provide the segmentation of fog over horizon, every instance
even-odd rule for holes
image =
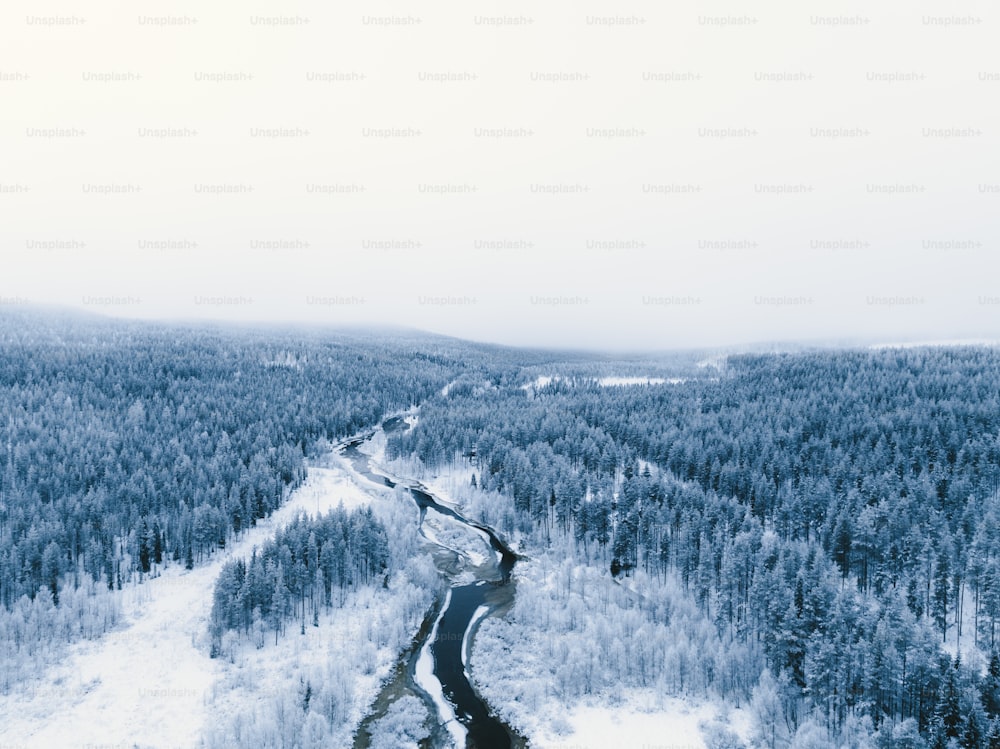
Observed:
[[[541,6],[443,3],[424,7],[223,2],[207,8],[186,0],[164,7],[56,2],[43,8],[18,0],[5,7],[0,26],[0,139],[5,152],[0,177],[0,304],[58,304],[124,318],[399,326],[508,345],[617,350],[658,350],[782,341],[896,341],[1000,338],[998,226],[1000,211],[1000,48],[993,44],[1000,15],[989,3],[852,5],[832,11],[722,2],[700,11],[642,0],[626,6],[562,0]]]

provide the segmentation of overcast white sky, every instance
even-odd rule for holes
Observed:
[[[991,3],[645,2],[232,2],[49,2],[5,0],[0,18],[0,303],[57,302],[119,316],[399,324],[482,340],[527,344],[656,348],[780,339],[1000,337],[1000,287],[997,282],[1000,208],[1000,8]]]

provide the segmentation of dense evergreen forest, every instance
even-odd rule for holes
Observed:
[[[301,516],[281,530],[247,561],[240,559],[229,562],[224,566],[215,587],[211,620],[213,651],[218,651],[224,633],[231,630],[253,636],[258,647],[262,646],[265,625],[273,629],[276,641],[288,619],[297,617],[303,630],[307,621],[318,626],[319,611],[342,601],[345,590],[353,585],[368,584],[389,570],[389,541],[385,527],[373,516],[370,508],[349,513],[342,508],[315,518]]]
[[[737,702],[774,703],[774,729],[760,739],[768,747],[785,746],[803,723],[819,724],[829,738],[867,721],[884,747],[1000,747],[1000,495],[1000,354],[992,349],[958,348],[831,352],[734,356],[683,381],[630,387],[602,387],[593,378],[575,377],[529,382],[467,377],[424,406],[417,428],[389,440],[390,457],[419,456],[428,467],[473,464],[475,485],[506,500],[503,531],[523,535],[538,548],[569,537],[585,554],[623,578],[634,570],[679,579],[715,625],[721,642],[757,671],[750,683],[730,676],[710,654],[700,656],[698,684]]]
[[[98,593],[156,573],[169,564],[194,566],[270,513],[304,477],[304,458],[328,442],[376,424],[389,411],[409,407],[438,391],[478,353],[449,340],[399,334],[357,335],[199,327],[184,328],[12,311],[0,316],[0,635],[4,663],[19,662],[53,641],[96,636],[115,625],[119,613],[113,600]],[[11,687],[17,668],[3,668],[0,690]]]

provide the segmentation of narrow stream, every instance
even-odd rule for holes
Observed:
[[[420,696],[437,717],[438,709],[427,693],[417,682],[417,665],[423,650],[428,647],[433,660],[433,674],[453,712],[452,720],[457,719],[467,731],[465,749],[510,749],[525,746],[524,740],[492,714],[468,680],[465,652],[475,629],[485,616],[508,608],[513,602],[514,585],[508,585],[517,557],[502,541],[492,528],[469,520],[442,502],[416,481],[401,481],[401,485],[406,488],[420,510],[420,524],[424,522],[428,512],[439,513],[485,534],[494,553],[494,562],[474,568],[477,580],[473,583],[452,585],[443,608],[437,607],[422,627],[413,645],[404,655],[402,661],[376,701],[376,711],[382,713],[400,695],[408,692]],[[394,488],[397,482],[373,470],[368,456],[359,450],[360,445],[372,438],[373,433],[346,443],[339,450],[357,474],[378,485]],[[443,552],[434,560],[444,576],[455,572],[458,554]],[[386,434],[409,427],[401,417],[393,417],[384,422],[382,427]],[[440,724],[432,735],[430,746],[449,745],[448,732]],[[365,719],[354,746],[359,749],[368,745],[368,725],[371,720]]]

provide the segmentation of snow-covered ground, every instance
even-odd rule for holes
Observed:
[[[475,611],[471,617],[462,642],[462,661],[465,666],[465,674],[467,679],[471,680],[471,675],[469,671],[468,666],[471,655],[470,648],[471,640],[470,633],[474,632],[483,619],[489,614],[489,607],[481,604]]]
[[[155,578],[123,591],[125,626],[99,640],[72,645],[64,661],[48,670],[39,686],[0,698],[0,745],[49,748],[75,746],[196,747],[214,701],[219,698],[218,685],[230,682],[235,664],[209,657],[207,626],[215,581],[224,562],[237,555],[247,555],[299,512],[325,512],[342,502],[348,507],[369,503],[373,497],[354,484],[344,468],[333,463],[327,468],[310,467],[307,480],[272,517],[260,523],[207,563],[188,572],[175,563]],[[343,628],[353,616],[353,625],[361,627],[356,608],[366,608],[370,615],[376,615],[377,595],[368,601],[360,599],[339,619],[309,635],[358,647],[358,633]],[[359,702],[374,697],[379,669],[386,669],[396,655],[384,647],[369,654],[373,672],[361,676],[352,689]],[[247,665],[242,676],[257,679],[268,670],[268,657],[275,653],[271,639],[272,650],[263,649],[257,662]],[[294,655],[301,657],[304,651],[297,632],[285,636]]]
[[[564,379],[560,376],[556,375],[540,375],[532,382],[521,385],[520,389],[525,390],[540,389],[545,387],[554,381],[558,381]]]
[[[640,376],[609,376],[597,378],[597,384],[602,387],[642,385],[679,384],[685,382],[686,378],[673,377],[669,378]]]
[[[679,749],[707,749],[702,730],[706,724],[719,721],[719,707],[706,702],[695,704],[685,700],[661,697],[646,690],[625,690],[616,704],[580,704],[561,712],[559,718],[551,723],[559,732],[554,732],[551,727],[537,732],[532,736],[532,746],[541,749],[602,749],[615,746],[626,747],[661,746]],[[726,721],[731,731],[739,736],[749,733],[748,717],[744,710],[726,715]]]
[[[972,590],[965,590],[962,622],[962,634],[959,638],[957,623],[953,611],[948,620],[947,635],[941,646],[944,651],[954,658],[960,651],[962,660],[968,665],[980,668],[984,673],[989,661],[989,652],[988,643],[977,645],[975,626],[976,621],[974,596]]]
[[[585,381],[594,381],[598,385],[602,387],[640,385],[679,384],[685,382],[687,378],[675,377],[666,378],[655,376],[604,376],[596,378],[581,378]],[[564,379],[561,375],[543,375],[538,377],[533,381],[520,386],[524,390],[537,390],[543,388],[552,382]]]

